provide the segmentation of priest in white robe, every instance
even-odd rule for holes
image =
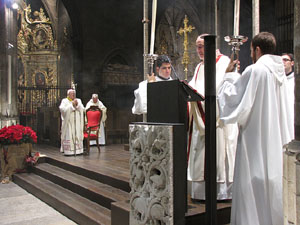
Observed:
[[[143,114],[147,114],[147,85],[149,82],[168,81],[172,80],[171,75],[171,61],[169,57],[165,55],[161,55],[157,58],[156,65],[156,71],[158,75],[156,76],[155,77],[153,73],[151,76],[148,76],[148,79],[143,81],[139,83],[139,87],[134,92],[135,97],[134,104],[132,108],[132,113],[135,114],[139,115]]]
[[[288,86],[289,96],[289,101],[292,109],[291,113],[292,113],[291,117],[294,118],[294,114],[295,96],[295,80],[293,66],[294,68],[294,58],[293,54],[289,53],[283,53],[281,56],[282,58],[285,70],[286,77],[288,82],[287,81]]]
[[[204,102],[191,102],[189,105],[189,119],[190,123],[189,125],[188,152],[188,180],[191,181],[191,199],[205,200],[205,182],[204,178],[205,150],[205,127]],[[217,199],[219,200],[232,199],[232,188],[234,165],[236,147],[238,131],[238,128],[236,124],[231,124],[221,128],[216,123],[217,131],[216,129],[217,149]],[[204,39],[205,33],[197,38],[196,43],[197,52],[201,62],[197,66],[193,78],[188,84],[199,92],[201,95],[205,96],[204,85]],[[218,90],[230,60],[227,56],[221,54],[218,49],[216,52],[216,90]],[[217,120],[218,118],[218,110],[217,112]]]
[[[61,114],[62,125],[61,128],[61,146],[60,151],[66,155],[75,155],[83,153],[83,141],[84,137],[83,133],[84,123],[84,107],[80,99],[75,97],[76,93],[74,89],[69,89],[67,93],[67,98],[63,99],[59,107]]]
[[[105,139],[105,122],[107,118],[107,109],[101,101],[99,100],[98,95],[99,94],[93,94],[92,97],[87,104],[85,108],[85,110],[88,110],[91,106],[95,106],[101,109],[102,113],[102,116],[100,124],[99,139],[99,144],[101,145],[105,145],[106,140]],[[91,140],[90,143],[91,145],[96,144],[96,142],[95,140]]]
[[[281,57],[273,55],[276,47],[276,42],[275,38],[271,33],[265,32],[261,32],[252,39],[251,46],[251,56],[254,63],[246,68],[242,75],[232,72],[225,75],[223,84],[220,88],[217,96],[219,104],[220,116],[220,124],[225,124],[238,123],[239,129],[239,133],[235,164],[231,218],[231,225],[283,225],[283,219],[282,177],[283,169],[283,145],[291,141],[293,134],[293,127],[288,98],[287,82]],[[233,65],[238,62],[235,60],[228,66],[227,71],[233,71]]]

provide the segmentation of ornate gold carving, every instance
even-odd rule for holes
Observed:
[[[59,55],[57,49],[57,43],[54,39],[50,20],[46,16],[42,8],[38,11],[31,13],[31,8],[29,4],[28,7],[23,0],[20,0],[21,4],[21,8],[18,12],[21,26],[18,35],[17,44],[18,42],[18,56],[23,66],[23,71],[18,71],[18,107],[20,112],[34,114],[39,106],[54,104],[54,101],[59,98],[59,92],[57,92],[55,88],[58,84],[57,73],[57,68]],[[52,102],[48,102],[50,98]]]
[[[17,43],[19,51],[23,52],[23,53],[27,51],[28,51],[28,46],[27,42],[25,38],[24,31],[22,30],[20,30],[17,36]]]
[[[56,74],[57,72],[56,66],[52,66],[42,65],[36,68],[32,67],[31,68],[28,72],[30,75],[30,84],[27,84],[28,86],[39,87],[39,88],[49,86],[56,86],[57,84]]]
[[[38,50],[50,49],[57,50],[57,45],[56,41],[54,41],[52,29],[50,25],[51,23],[49,19],[45,15],[44,11],[41,7],[39,12],[35,11],[31,16],[31,8],[29,4],[27,7],[25,2],[22,2],[22,6],[18,13],[20,16],[21,24],[21,28],[18,34],[18,48],[23,54],[27,52]]]
[[[32,84],[37,87],[43,87],[47,85],[45,84],[49,83],[47,81],[47,72],[42,70],[36,70],[33,75],[32,78]]]
[[[34,48],[33,50],[40,49],[54,49],[54,45],[52,35],[52,30],[50,26],[49,25],[39,24],[38,23],[32,33],[33,38]]]
[[[24,10],[26,22],[29,24],[37,24],[44,23],[51,24],[50,19],[46,17],[44,12],[43,8],[40,8],[40,11],[34,11],[32,15],[31,14],[31,8],[30,3]]]
[[[184,34],[184,44],[183,42],[184,48],[184,52],[183,56],[182,63],[185,67],[184,72],[185,70],[185,80],[187,80],[188,66],[189,62],[190,63],[189,59],[188,50],[188,43],[189,45],[188,38],[188,33],[192,32],[193,28],[194,29],[196,28],[190,25],[189,26],[187,25],[189,21],[187,17],[187,15],[185,15],[184,24],[184,28],[180,28],[179,31],[176,32],[181,35]]]

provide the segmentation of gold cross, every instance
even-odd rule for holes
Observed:
[[[185,70],[185,80],[187,80],[188,66],[189,62],[188,49],[188,43],[189,45],[188,38],[188,33],[192,32],[193,28],[194,29],[196,28],[190,25],[189,26],[187,25],[189,21],[187,17],[187,15],[185,15],[184,24],[184,28],[180,28],[179,31],[176,32],[180,35],[184,34],[184,44],[183,42],[184,48],[184,52],[183,56],[182,63],[185,67],[184,72]]]

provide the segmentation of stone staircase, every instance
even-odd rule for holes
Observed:
[[[48,157],[44,157],[39,159],[39,164],[32,168],[31,173],[21,173],[13,175],[13,181],[20,186],[72,220],[77,223],[87,225],[91,224],[112,225],[129,225],[129,213],[130,209],[129,200],[129,194],[130,190],[129,183],[118,179],[77,166]],[[205,211],[203,204],[195,204],[189,203],[185,224],[192,225],[205,224]],[[218,209],[218,224],[228,224],[230,219],[230,204],[225,204]]]
[[[32,173],[15,174],[13,178],[15,183],[22,187],[72,220],[79,224],[92,224],[113,225],[128,224],[129,218],[129,184],[123,181],[79,167],[72,165],[50,158],[44,157],[37,166],[32,169]],[[115,215],[113,220],[110,218]]]

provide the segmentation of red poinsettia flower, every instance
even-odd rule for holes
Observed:
[[[2,127],[4,128],[0,129],[0,144],[5,145],[12,144],[31,143],[36,143],[37,141],[37,137],[35,132],[29,127],[25,127],[21,125],[14,125],[7,127]]]

